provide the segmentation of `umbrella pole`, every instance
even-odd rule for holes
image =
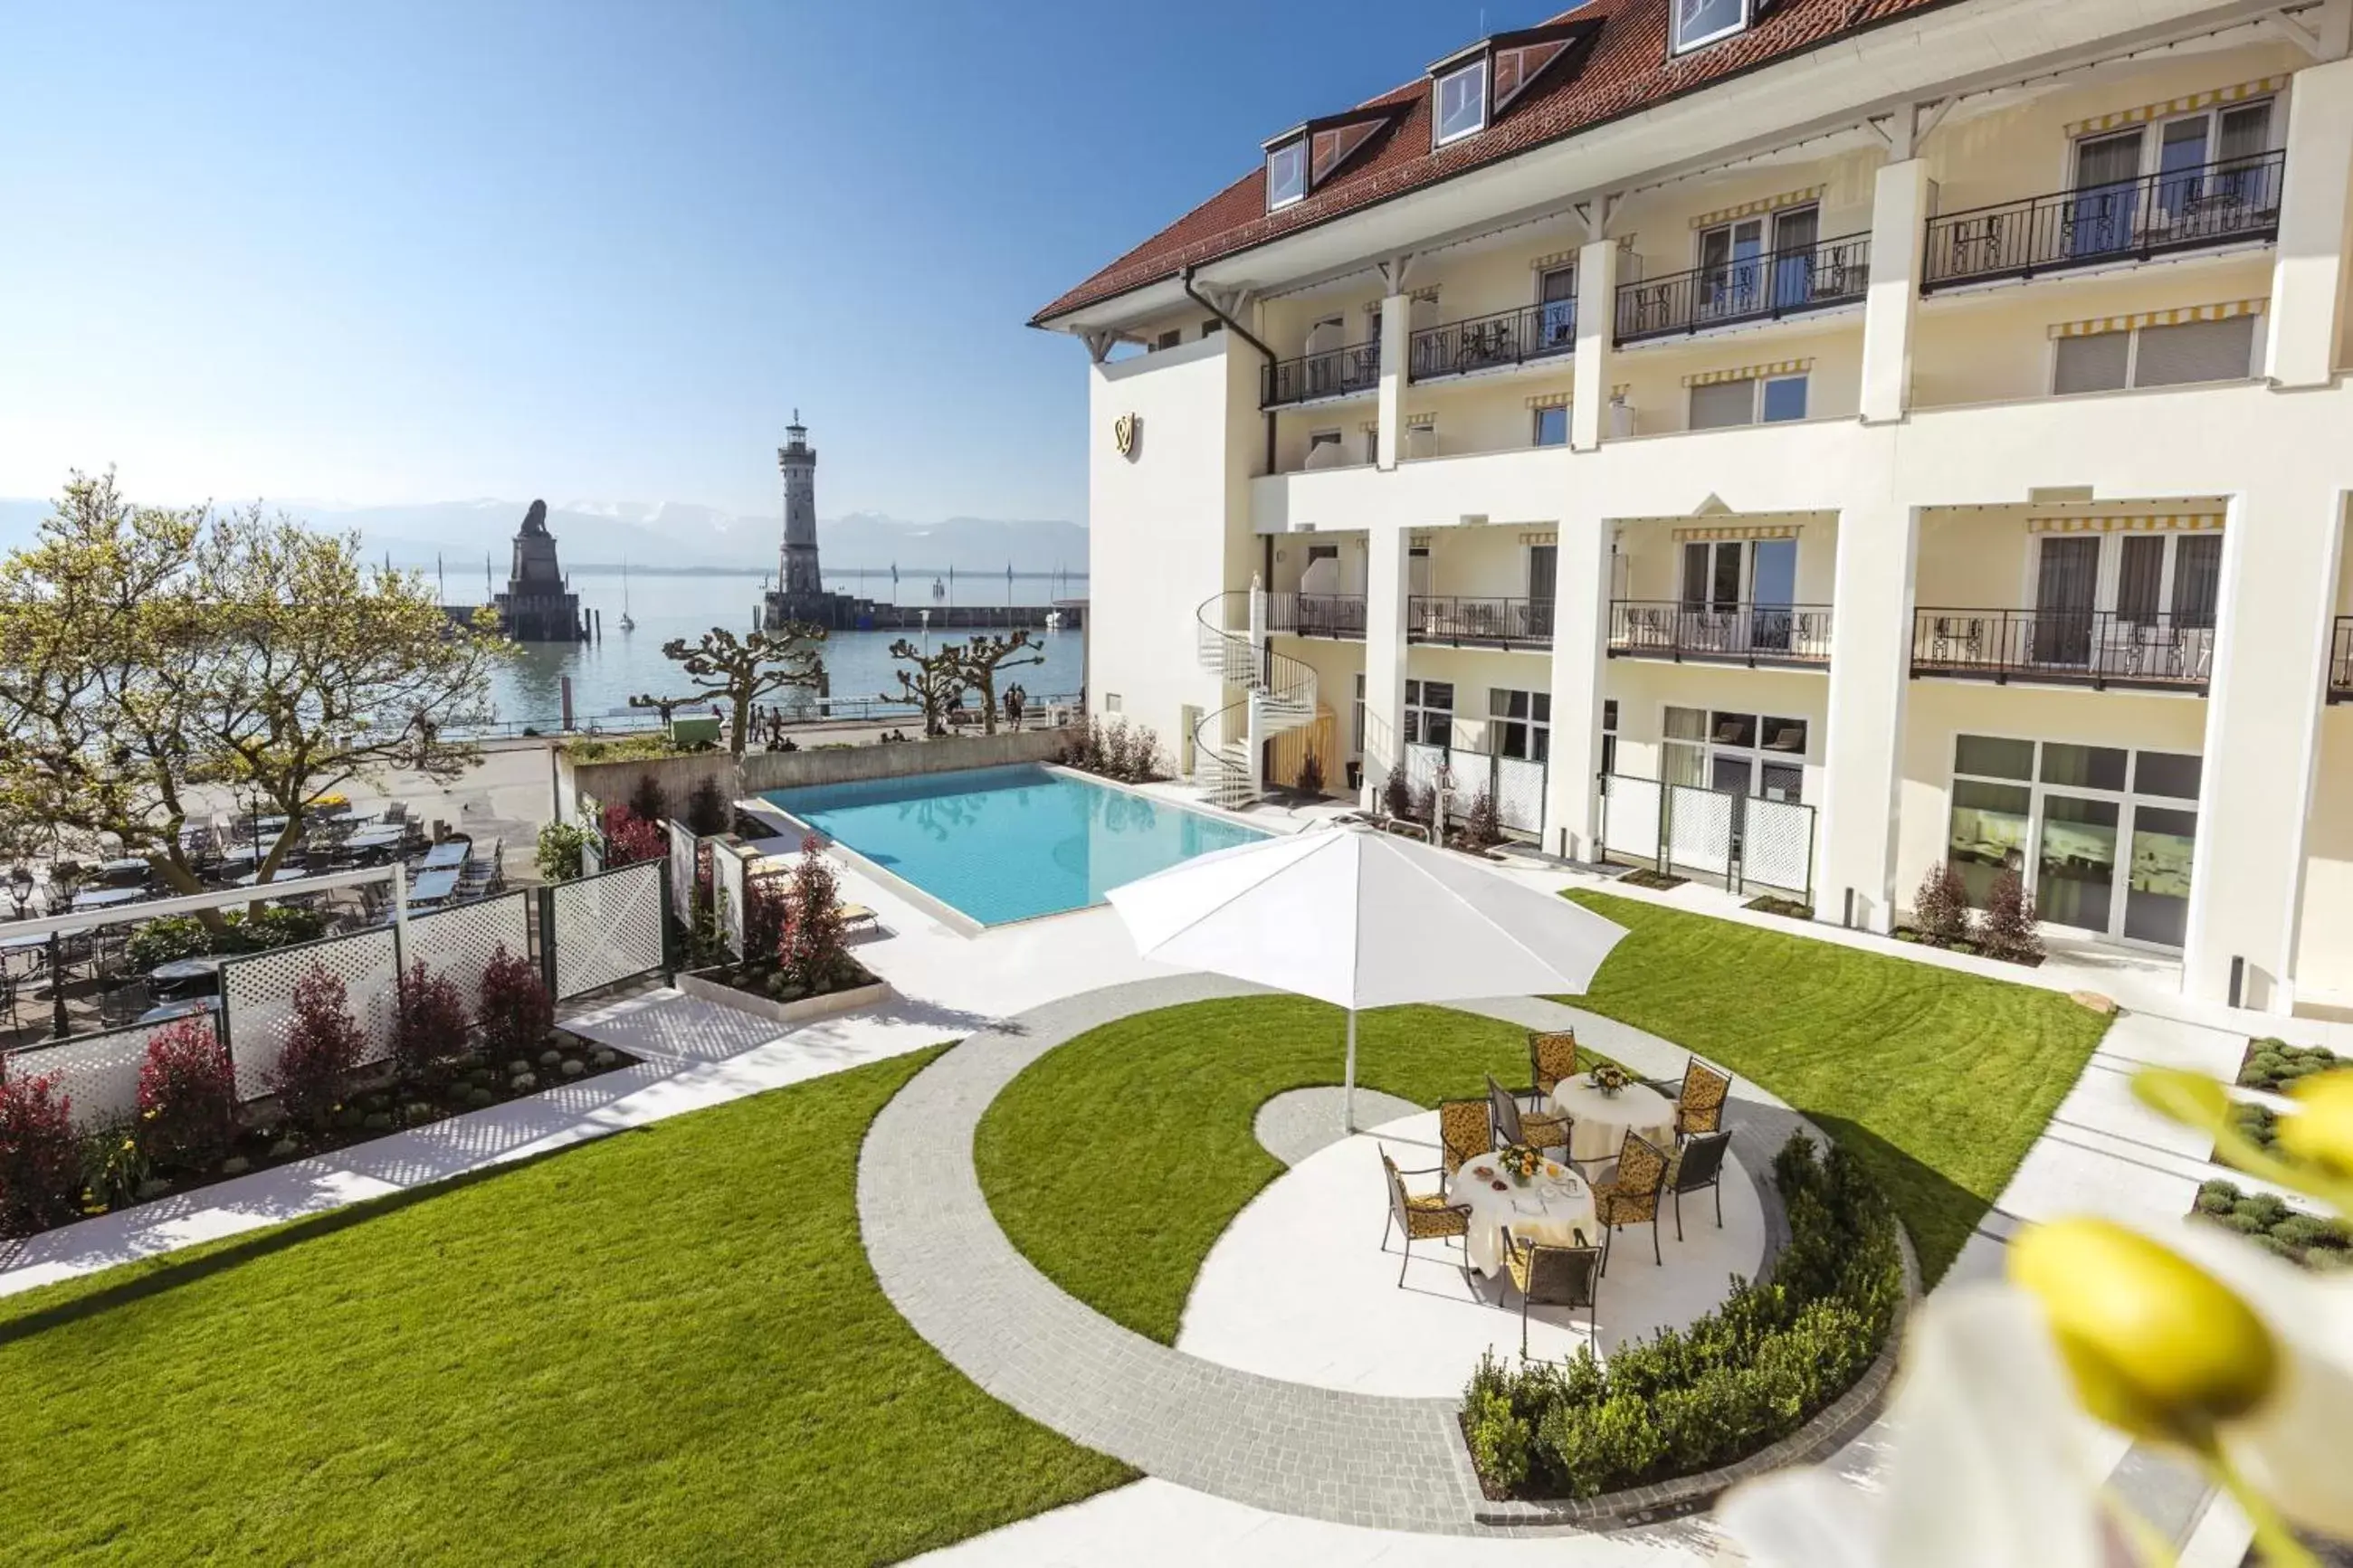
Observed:
[[[1356,1131],[1353,1113],[1354,1079],[1356,1057],[1356,1012],[1352,1006],[1348,1013],[1345,1065],[1344,1083],[1344,1131],[1352,1133]]]

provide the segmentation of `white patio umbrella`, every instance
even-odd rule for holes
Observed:
[[[1510,879],[1460,854],[1356,826],[1306,830],[1199,857],[1108,892],[1142,955],[1175,965],[1213,972],[1325,1001],[1348,1010],[1344,1123],[1352,1130],[1357,1010],[1397,1004],[1583,991],[1625,929],[1573,902]]]

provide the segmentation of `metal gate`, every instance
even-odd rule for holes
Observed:
[[[1651,861],[1659,872],[1692,872],[1721,879],[1730,891],[1744,891],[1750,883],[1789,893],[1810,904],[1815,808],[1802,804],[1611,773],[1604,778],[1602,856]]]
[[[1442,767],[1451,780],[1450,813],[1457,817],[1467,812],[1472,800],[1483,792],[1494,802],[1499,824],[1505,831],[1535,837],[1541,835],[1547,765],[1542,762],[1496,755],[1459,747],[1450,750],[1418,742],[1407,746],[1408,780],[1417,790],[1434,785]]]

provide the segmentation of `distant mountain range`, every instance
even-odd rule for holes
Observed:
[[[626,562],[634,570],[775,570],[782,521],[777,517],[733,515],[691,502],[617,503],[575,500],[550,506],[548,520],[566,570],[614,568]],[[874,513],[856,513],[818,523],[822,563],[829,577],[841,571],[888,569],[894,562],[904,570],[1001,572],[1009,564],[1018,572],[1084,571],[1087,560],[1087,530],[1072,522],[951,518],[938,522],[914,522]],[[287,502],[284,510],[323,530],[358,530],[366,553],[403,567],[433,568],[438,561],[453,578],[470,574],[487,552],[497,578],[505,577],[510,542],[529,502],[483,500],[375,507]],[[0,499],[0,550],[27,542],[50,508],[47,500]]]

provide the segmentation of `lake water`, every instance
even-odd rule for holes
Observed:
[[[600,643],[523,645],[520,659],[493,677],[497,719],[553,728],[562,715],[561,680],[571,677],[576,721],[629,713],[626,700],[632,694],[682,695],[695,689],[660,652],[663,643],[681,637],[691,641],[716,625],[742,633],[750,629],[764,580],[760,575],[632,576],[628,581],[628,601],[637,629],[621,632],[623,586],[618,575],[583,574],[572,580],[586,606],[603,611],[604,638]],[[869,698],[897,690],[897,668],[887,649],[902,636],[921,646],[920,632],[837,632],[828,638],[822,653],[836,699]],[[1082,637],[1077,630],[1034,634],[1045,663],[1000,670],[998,688],[1017,681],[1037,698],[1076,693],[1083,681]],[[1018,598],[1051,592],[1045,584],[1025,580],[1014,589]],[[971,602],[992,602],[984,589]],[[1001,604],[1002,580],[992,585]]]

